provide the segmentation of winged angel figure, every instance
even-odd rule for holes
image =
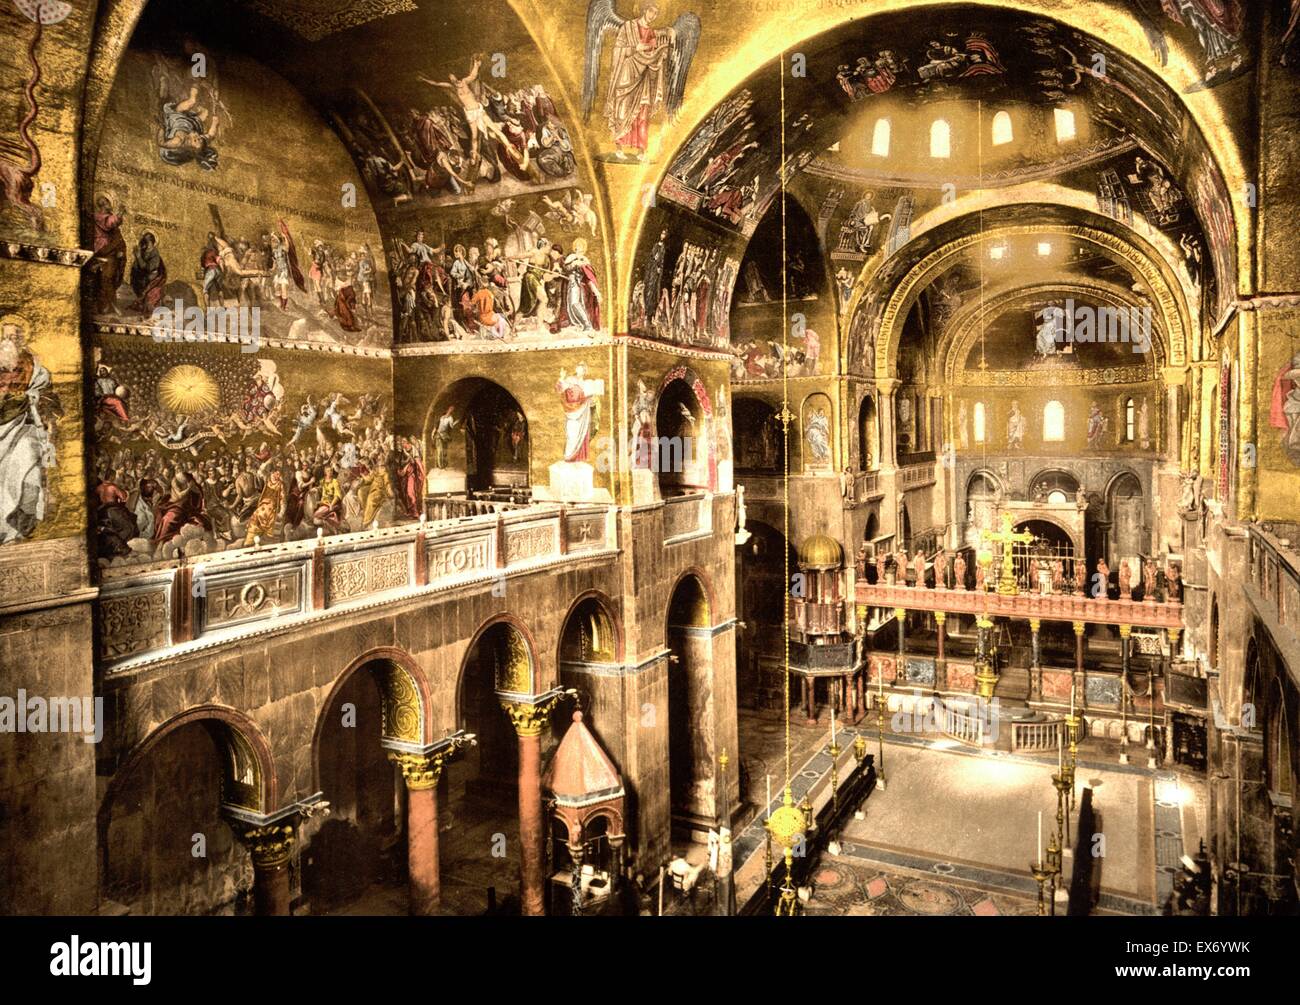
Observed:
[[[615,159],[628,162],[642,162],[648,145],[649,119],[661,108],[674,117],[681,107],[687,77],[701,33],[701,20],[695,13],[683,12],[669,28],[654,28],[661,9],[656,2],[646,2],[636,17],[624,20],[615,10],[615,0],[591,0],[587,14],[583,100],[584,116],[589,117],[595,102],[604,38],[611,32],[615,37],[605,101],[605,118],[618,150]]]

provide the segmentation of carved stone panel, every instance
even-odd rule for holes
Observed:
[[[558,553],[557,524],[545,524],[507,530],[507,563],[512,564]]]
[[[209,583],[205,589],[203,626],[205,630],[231,627],[251,621],[299,612],[302,607],[302,575],[299,569],[290,569],[267,575],[255,575]]]
[[[377,553],[337,558],[329,561],[327,575],[327,604],[333,605],[370,594],[390,591],[407,586],[411,582],[409,553],[405,550],[392,550]]]
[[[128,658],[139,653],[161,648],[169,644],[168,597],[166,588],[100,598],[99,613],[101,629],[100,654],[102,659],[112,662]]]
[[[445,543],[432,541],[427,545],[429,581],[488,571],[492,562],[491,539],[486,536]]]

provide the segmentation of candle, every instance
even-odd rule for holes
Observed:
[[[1074,675],[1072,672],[1071,681],[1070,708],[1070,714],[1072,718],[1075,714],[1075,680]]]
[[[1038,841],[1037,845],[1038,851],[1037,864],[1041,865],[1043,861],[1042,825],[1042,811],[1038,810]]]
[[[836,717],[834,708],[832,708],[831,721],[831,735],[832,745],[835,745],[836,739]]]
[[[767,801],[766,803],[767,815],[770,819],[771,813],[771,804],[772,800],[771,791],[771,777],[769,773],[766,777]]]
[[[1063,733],[1058,726],[1058,774],[1062,772],[1063,768],[1063,751],[1064,747],[1063,740]]]

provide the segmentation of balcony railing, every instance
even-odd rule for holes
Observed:
[[[175,562],[146,569],[108,569],[96,607],[100,626],[99,660],[112,669],[145,662],[177,646],[197,648],[290,623],[320,618],[333,611],[402,600],[455,585],[490,580],[539,567],[550,567],[567,559],[617,551],[617,526],[613,507],[546,504],[319,539],[204,555],[195,562]]]
[[[1269,524],[1250,527],[1250,584],[1245,592],[1266,620],[1272,620],[1285,636],[1276,640],[1284,652],[1295,651],[1294,645],[1300,641],[1300,535],[1300,524]]]

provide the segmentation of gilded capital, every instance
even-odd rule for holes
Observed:
[[[519,737],[539,736],[545,726],[554,702],[535,704],[501,701],[502,707],[509,717]]]
[[[248,848],[255,867],[260,869],[273,868],[284,865],[290,858],[295,839],[294,828],[286,824],[272,824],[274,825],[245,827],[237,831],[239,838]]]
[[[1082,621],[1073,621],[1073,627],[1074,633],[1078,636],[1082,637],[1084,635],[1086,627],[1086,623]]]
[[[1035,618],[1031,618],[1029,622],[1032,633],[1038,633],[1041,628],[1041,619]]]
[[[1122,639],[1127,639],[1131,636],[1132,627],[1131,625],[1119,625],[1119,634]]]
[[[938,626],[943,626],[946,621],[946,612],[941,611],[937,611],[933,613],[935,621]]]
[[[434,787],[438,784],[444,760],[444,754],[422,754],[402,752],[389,752],[388,758],[400,767],[408,790],[415,791],[426,790]]]

